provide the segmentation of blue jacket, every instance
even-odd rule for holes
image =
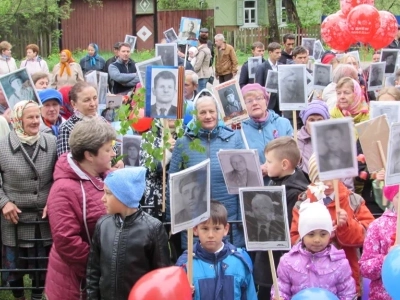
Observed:
[[[244,145],[239,131],[235,131],[224,126],[219,126],[211,132],[200,129],[197,134],[191,129],[189,124],[183,137],[178,139],[176,142],[170,163],[169,174],[175,173],[179,171],[195,165],[210,157],[211,189],[211,199],[219,201],[225,206],[228,212],[228,221],[234,221],[241,220],[241,215],[238,195],[228,194],[223,175],[217,156],[217,152],[222,149],[244,149]],[[237,225],[235,224],[231,226],[233,230],[233,244],[238,247],[242,247],[245,245],[242,225]],[[189,146],[191,141],[199,137],[201,145],[207,150],[203,153],[196,150],[191,150]],[[170,221],[169,191],[167,192],[166,207],[166,218]],[[186,250],[186,234],[182,232],[182,248]]]
[[[252,274],[252,265],[251,260],[247,253],[243,249],[238,249],[230,243],[225,242],[224,247],[221,251],[216,254],[205,251],[201,246],[199,242],[194,245],[193,270],[193,282],[195,289],[194,300],[257,300],[257,295]],[[185,251],[175,264],[186,268],[187,258],[187,251]]]
[[[268,110],[268,117],[264,122],[258,123],[250,118],[242,123],[242,129],[244,132],[248,145],[250,149],[257,149],[259,155],[260,163],[264,164],[266,160],[265,157],[264,150],[267,144],[274,139],[284,136],[293,136],[293,129],[288,119],[281,117],[272,110]],[[267,186],[269,179],[267,176],[264,178],[264,182]]]

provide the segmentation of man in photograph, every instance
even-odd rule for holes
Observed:
[[[270,71],[268,75],[269,75],[268,79],[269,79],[267,83],[267,88],[273,90],[278,90],[278,73],[274,71]]]
[[[224,111],[226,116],[230,116],[242,111],[241,106],[239,101],[236,97],[236,95],[233,89],[231,88],[227,88],[224,92],[224,96],[226,100],[226,103],[224,107]]]
[[[386,58],[382,57],[382,61],[386,61],[385,74],[391,74],[395,72],[395,65],[397,57],[398,52],[388,52],[390,53],[385,53],[385,57]]]
[[[250,59],[251,64],[251,68],[249,73],[249,77],[254,78],[255,76],[256,71],[260,64],[260,60],[256,59]]]
[[[314,54],[314,46],[315,40],[313,40],[307,39],[306,41],[305,39],[302,46],[306,48],[308,50],[309,56],[313,56]]]
[[[254,217],[246,216],[246,222],[248,234],[249,241],[254,242],[281,241],[285,241],[285,225],[283,221],[283,215],[278,215],[276,212],[275,206],[272,200],[268,195],[261,193],[255,195],[251,201],[251,212]]]
[[[151,105],[151,117],[176,117],[177,111],[177,107],[171,104],[175,98],[176,94],[176,76],[170,71],[160,71],[154,78],[154,82],[152,90],[153,95],[155,99],[155,104]]]
[[[206,212],[207,210],[206,179],[207,181],[206,171],[198,170],[199,171],[192,172],[183,177],[179,183],[179,196],[176,202],[175,224],[180,224],[191,220]]]
[[[106,109],[101,113],[101,116],[105,118],[108,122],[112,122],[116,121],[117,113],[116,111],[117,109],[115,102],[116,101],[111,100],[109,101],[108,101]]]
[[[319,158],[320,170],[322,172],[333,171],[333,170],[349,168],[353,167],[352,154],[351,152],[346,152],[342,149],[342,145],[346,145],[350,146],[350,140],[346,139],[343,130],[343,126],[335,125],[330,125],[323,128],[326,130],[320,132],[323,139],[322,138],[323,145],[320,145],[320,148],[325,148],[327,152],[319,154]]]
[[[297,76],[295,72],[291,70],[289,70],[282,78],[281,85],[280,83],[280,88],[281,92],[280,95],[282,98],[281,102],[284,103],[295,103],[304,102],[304,97],[299,89],[299,84],[297,78]]]
[[[248,169],[245,158],[241,155],[237,154],[230,157],[230,163],[233,169],[231,172],[226,173],[226,177],[227,185],[232,188],[247,187],[253,187],[261,185],[259,184],[257,173]]]
[[[164,45],[158,46],[158,55],[160,56],[164,66],[174,66],[175,64],[175,55],[176,55],[173,50],[174,48],[171,46],[166,44],[164,47]]]
[[[373,66],[371,71],[370,86],[381,86],[382,84],[383,73],[382,69],[378,66]]]
[[[167,40],[168,44],[169,43],[173,42],[177,40],[177,38],[173,30],[169,30],[165,32],[165,36]]]
[[[330,82],[330,77],[329,68],[322,66],[316,66],[316,69],[314,73],[315,79],[315,85],[318,86],[322,86],[326,87]]]
[[[195,23],[193,21],[189,21],[187,24],[187,29],[181,33],[180,38],[184,40],[196,40],[196,34],[194,30],[195,30]]]

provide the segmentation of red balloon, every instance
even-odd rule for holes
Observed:
[[[346,16],[347,16],[352,9],[357,6],[363,4],[368,4],[373,6],[374,4],[374,0],[340,0],[340,4],[341,10],[345,17]]]
[[[398,30],[398,26],[397,21],[395,17],[392,13],[385,11],[379,11],[380,17],[381,25],[369,43],[374,49],[378,49],[383,48],[390,44],[395,38],[397,34]]]
[[[130,292],[128,300],[172,300],[170,299],[179,300],[192,300],[192,292],[186,274],[182,268],[174,266],[171,267],[162,268],[151,271],[138,280]]]
[[[380,19],[379,11],[374,7],[370,5],[366,4],[362,4],[357,6],[351,10],[347,17],[347,21],[348,29],[349,33],[357,40],[361,42],[366,43],[370,42],[372,38],[379,28],[381,24]]]
[[[153,118],[147,117],[145,117],[144,109],[143,108],[139,110],[138,119],[138,121],[131,124],[131,127],[136,131],[140,133],[142,133],[148,130],[152,127],[152,124]],[[129,117],[130,120],[136,117],[134,116],[133,112],[132,112]]]
[[[336,50],[346,51],[350,46],[353,42],[353,40],[348,32],[346,18],[340,17],[340,14],[333,14],[325,18],[321,25],[321,36],[325,43],[327,44],[332,48]]]

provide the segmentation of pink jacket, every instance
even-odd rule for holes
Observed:
[[[277,270],[279,291],[282,298],[288,300],[292,298],[298,292],[305,289],[315,287],[326,289],[334,294],[341,300],[352,300],[356,295],[356,289],[355,282],[351,275],[352,272],[348,261],[343,250],[336,249],[333,245],[329,245],[325,250],[315,254],[310,253],[302,247],[302,243],[298,243],[287,253],[282,256]],[[272,299],[274,296],[274,287],[271,291]]]
[[[397,216],[392,210],[387,209],[380,218],[373,221],[369,226],[363,247],[363,252],[359,262],[361,275],[371,280],[370,287],[369,299],[378,300],[390,300],[392,299],[385,290],[382,283],[381,272],[384,259],[393,243],[391,239],[396,230]]]

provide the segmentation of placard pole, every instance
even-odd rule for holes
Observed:
[[[293,126],[294,139],[296,142],[297,144],[297,111],[293,110],[292,112]]]
[[[188,280],[191,287],[193,284],[193,228],[189,228],[188,230],[187,228],[187,240],[188,242],[187,247],[188,251],[187,272]]]
[[[268,254],[270,263],[272,278],[273,279],[274,291],[275,295],[274,296],[275,299],[279,299],[280,297],[279,289],[277,280],[277,276],[275,266],[273,255],[273,251],[272,250],[268,250]]]

